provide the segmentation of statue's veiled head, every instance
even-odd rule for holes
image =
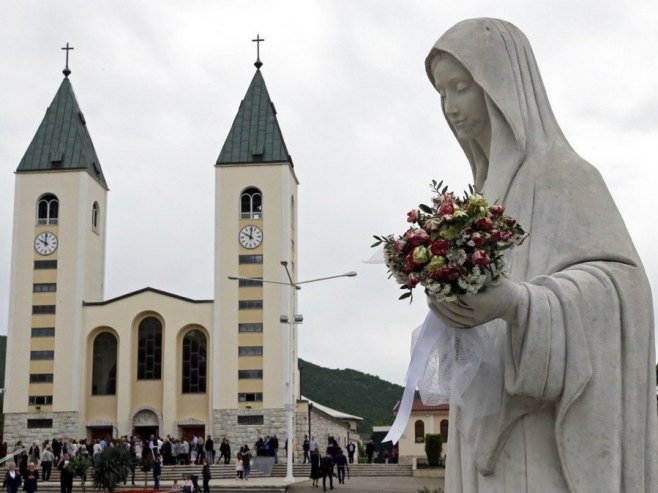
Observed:
[[[472,166],[476,183],[483,184],[482,170],[486,168],[478,163],[486,162],[487,182],[495,174],[494,194],[501,198],[516,169],[536,150],[557,144],[569,147],[553,115],[531,47],[525,35],[513,25],[505,21],[488,18],[478,18],[459,22],[441,36],[430,51],[425,63],[427,75],[434,86],[441,93],[444,113],[450,126],[465,152]],[[467,126],[452,104],[454,100],[465,102],[465,95],[470,95]],[[455,85],[449,93],[451,74],[465,87],[470,88],[468,92],[460,94]],[[490,131],[490,145],[487,150],[482,144],[482,137]],[[482,106],[483,101],[488,117],[488,129]],[[481,145],[473,145],[474,141]]]
[[[443,52],[439,52],[430,62],[430,71],[432,75],[435,87],[440,94],[443,111],[446,118],[460,140],[469,141],[475,141],[488,153],[491,136],[491,124],[483,90],[464,66],[450,54]]]

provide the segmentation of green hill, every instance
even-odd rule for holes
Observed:
[[[330,369],[318,366],[299,358],[299,366],[301,370],[301,393],[306,397],[321,404],[342,412],[358,416],[363,418],[358,429],[359,433],[370,436],[373,426],[386,425],[392,424],[394,417],[392,411],[395,404],[401,399],[403,387],[384,380],[378,377],[350,369]]]

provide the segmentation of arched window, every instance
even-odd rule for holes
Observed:
[[[200,330],[190,330],[184,337],[183,342],[182,365],[182,393],[206,393],[207,356],[207,344],[205,335]]]
[[[103,332],[94,339],[93,352],[92,387],[92,395],[116,395],[116,375],[117,353],[117,340],[115,336],[108,332]]]
[[[241,218],[243,219],[262,218],[263,214],[262,205],[262,194],[260,190],[254,187],[250,187],[243,191],[240,198]]]
[[[417,420],[414,425],[414,429],[415,441],[417,443],[423,443],[425,440],[424,422],[421,420]]]
[[[442,439],[443,442],[447,442],[448,440],[449,424],[448,420],[445,419],[440,422],[440,432]]]
[[[140,322],[138,332],[138,352],[137,367],[138,365],[137,378],[140,380],[158,380],[161,378],[162,354],[162,324],[156,317],[148,317]]]
[[[42,225],[53,225],[58,224],[58,213],[59,205],[57,197],[52,194],[44,194],[39,200],[37,204],[37,224]]]
[[[99,218],[99,206],[97,202],[94,202],[93,206],[92,207],[92,228],[93,232],[98,230]]]

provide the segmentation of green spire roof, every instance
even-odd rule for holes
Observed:
[[[30,172],[81,169],[85,169],[107,189],[107,186],[83,115],[76,100],[69,78],[64,78],[37,131],[18,167],[16,172]]]
[[[292,159],[287,150],[276,116],[276,111],[269,95],[260,70],[257,70],[246,93],[245,97],[242,101],[230,131],[217,160],[217,165],[243,163],[276,162],[289,162],[292,166]]]

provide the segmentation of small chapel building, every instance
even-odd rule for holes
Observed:
[[[259,279],[289,281],[281,264],[286,261],[293,283],[297,275],[297,193],[299,184],[262,74],[260,61],[214,166],[215,204],[214,292],[213,299],[193,299],[149,287],[106,300],[104,292],[108,183],[71,83],[69,69],[15,172],[15,197],[4,409],[6,442],[29,441],[53,437],[84,438],[138,434],[228,437],[232,442],[253,444],[259,434],[277,434],[283,442],[287,430],[286,411],[290,405],[292,387],[299,416],[295,447],[300,449],[304,434],[309,432],[306,408],[298,409],[299,385],[295,324],[282,322],[282,313],[292,320],[290,286],[264,283]],[[349,426],[319,417],[327,434],[348,437]],[[290,364],[294,368],[292,383],[287,376]]]

